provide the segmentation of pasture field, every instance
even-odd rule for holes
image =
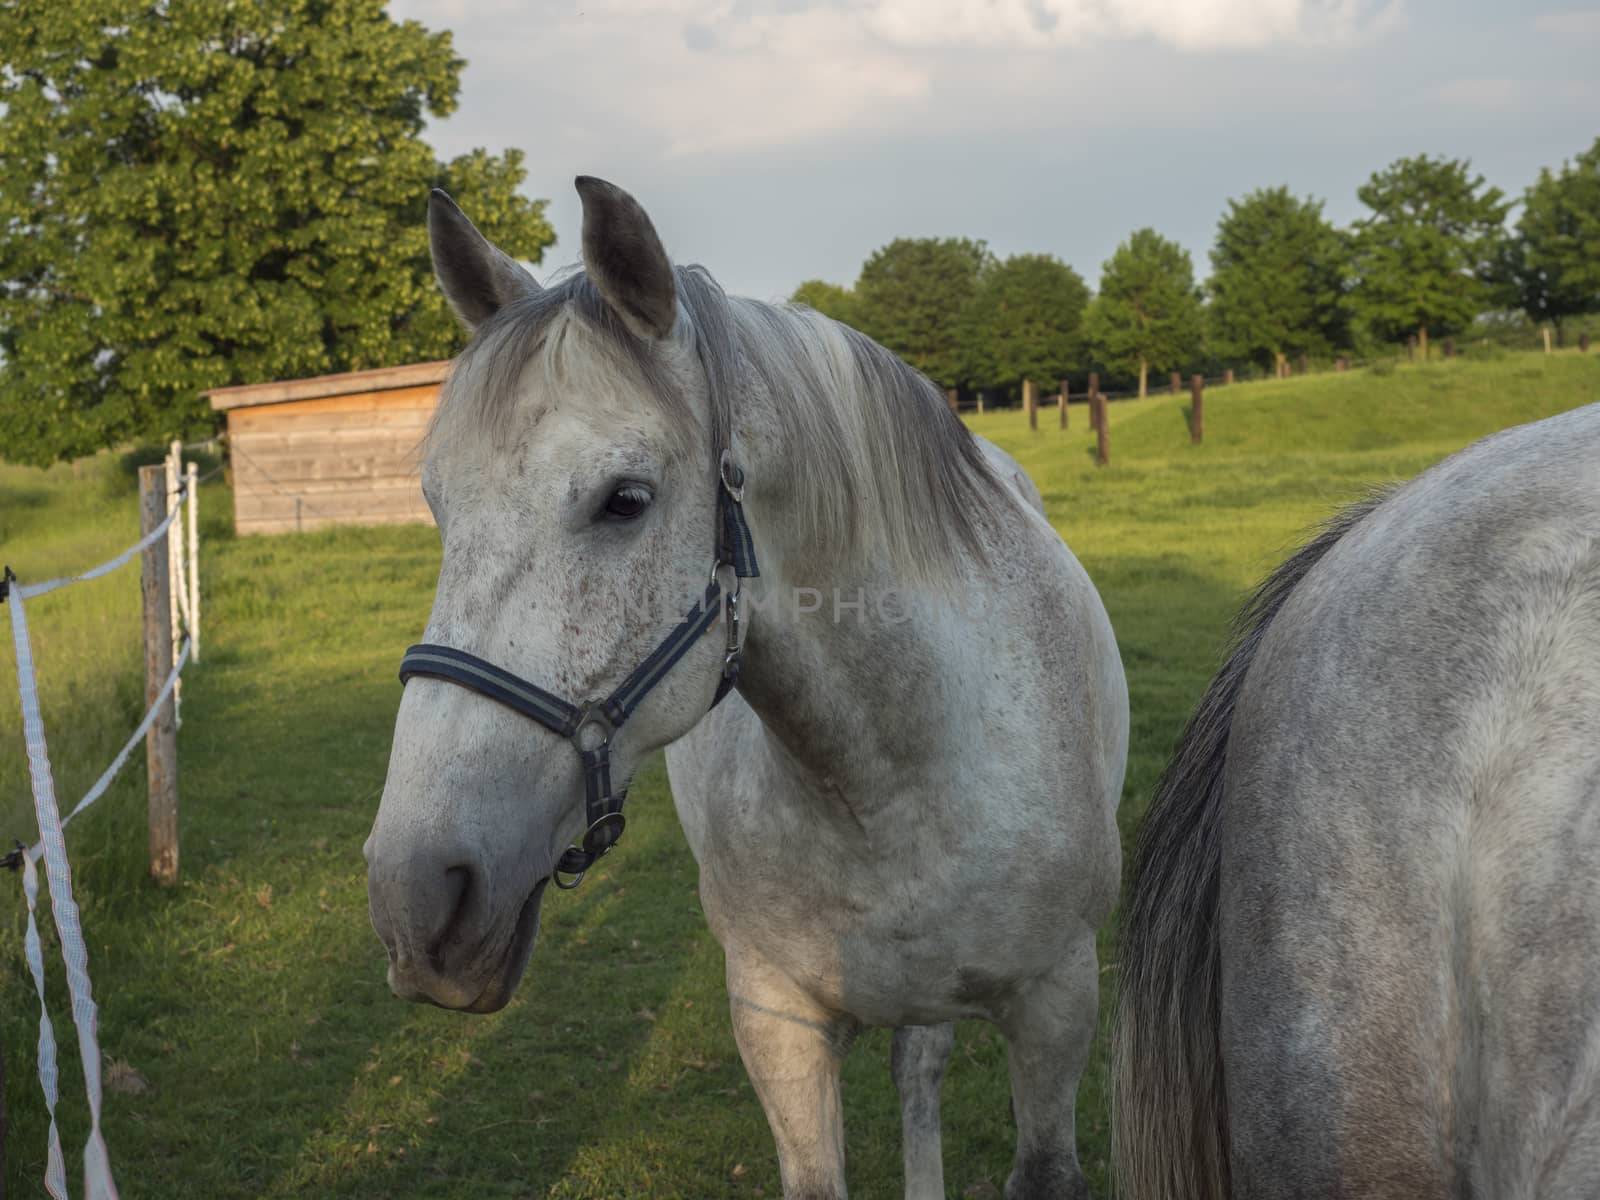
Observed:
[[[635,784],[627,842],[577,894],[547,893],[541,939],[517,1000],[496,1016],[465,1017],[392,1000],[367,915],[361,846],[380,795],[396,704],[398,657],[424,626],[440,551],[431,528],[391,528],[234,540],[220,479],[203,487],[204,659],[187,672],[180,737],[182,880],[163,892],[146,881],[143,770],[138,760],[69,838],[111,1075],[105,1126],[122,1193],[131,1197],[777,1197],[769,1133],[732,1045],[717,948],[699,915],[693,868],[657,761]],[[1600,354],[1446,362],[1214,389],[1207,394],[1205,445],[1189,445],[1185,396],[1113,405],[1110,468],[1097,469],[1082,407],[1062,434],[1050,409],[1033,435],[1018,410],[975,417],[972,426],[1018,456],[1106,599],[1130,680],[1134,729],[1121,824],[1129,836],[1187,713],[1212,672],[1241,595],[1331,509],[1378,482],[1407,477],[1484,434],[1600,399]],[[136,568],[31,603],[53,761],[64,807],[87,788],[137,719],[143,698]],[[44,472],[0,466],[0,555],[27,580],[88,566],[136,537],[135,482],[127,460],[109,455]],[[1012,1153],[1002,1044],[985,1025],[963,1026],[945,1088],[945,1161],[951,1196],[998,1196]],[[22,893],[16,876],[4,876],[0,907],[0,1042],[7,1059],[9,1196],[43,1196],[44,1111],[33,1066],[38,1011],[22,958]],[[900,1195],[898,1116],[882,1030],[862,1038],[845,1073],[851,1194],[871,1200]],[[0,656],[0,839],[33,838],[10,652]],[[58,958],[49,981],[63,1054],[62,1121],[71,1178],[78,1175],[85,1115]],[[1092,1181],[1106,1195],[1107,1120],[1100,1058],[1080,1093],[1079,1146]],[[1116,951],[1109,930],[1101,939],[1106,994],[1114,984]]]

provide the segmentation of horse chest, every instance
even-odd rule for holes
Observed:
[[[691,840],[701,865],[701,899],[712,929],[724,946],[752,951],[802,985],[820,1003],[872,1025],[919,1024],[987,1014],[1018,983],[1041,972],[1057,957],[1061,923],[1040,915],[1059,911],[1057,904],[1025,882],[1018,894],[987,886],[981,855],[965,855],[957,835],[949,845],[934,821],[864,845],[860,828],[764,813],[759,822],[742,821],[737,801],[714,802]]]

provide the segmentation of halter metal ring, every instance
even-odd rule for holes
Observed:
[[[580,751],[601,749],[608,746],[615,731],[615,726],[605,712],[603,700],[590,700],[583,705],[570,738]],[[590,745],[584,745],[583,736],[586,730],[592,730],[599,734],[599,740]]]
[[[623,833],[626,823],[623,813],[619,811],[612,811],[603,815],[594,822],[584,834],[581,843],[582,850],[598,859],[614,848]]]

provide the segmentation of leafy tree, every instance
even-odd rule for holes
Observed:
[[[798,286],[791,297],[792,302],[806,305],[835,320],[851,326],[859,325],[856,315],[857,298],[854,292],[847,288],[820,280],[806,280]]]
[[[875,251],[863,266],[855,291],[860,328],[945,388],[961,384],[971,373],[961,329],[962,314],[975,291],[980,273],[991,258],[984,242],[965,239],[899,239]]]
[[[200,389],[447,356],[459,337],[431,278],[424,221],[430,186],[448,188],[496,243],[535,263],[554,239],[540,202],[516,194],[524,175],[520,153],[472,153],[441,164],[421,138],[426,116],[446,116],[454,107],[462,65],[447,34],[390,19],[381,0],[184,0],[10,0],[0,6],[0,162],[0,454],[40,464],[136,438],[176,436],[211,424]]]
[[[1350,298],[1356,317],[1379,337],[1394,339],[1416,332],[1425,350],[1429,332],[1456,332],[1466,327],[1491,299],[1491,288],[1508,206],[1498,189],[1486,186],[1482,176],[1471,177],[1468,161],[1434,159],[1425,155],[1397,161],[1358,189],[1358,196],[1372,213],[1354,224],[1354,287]]]
[[[1081,324],[1089,298],[1088,288],[1076,271],[1049,255],[1024,254],[985,267],[961,323],[971,381],[981,386],[1008,386],[1028,378],[1047,385],[1081,364],[1083,351]]]
[[[1099,292],[1086,315],[1085,334],[1097,361],[1114,370],[1137,372],[1139,396],[1146,396],[1149,369],[1165,370],[1182,367],[1199,356],[1202,339],[1202,310],[1188,252],[1147,227],[1134,233],[1104,265]]]
[[[1559,335],[1566,317],[1600,311],[1600,137],[1574,164],[1564,163],[1559,175],[1543,169],[1537,182],[1528,189],[1517,225],[1517,237],[1509,244],[1511,276],[1519,305],[1535,321],[1551,320]]]
[[[1342,281],[1345,247],[1337,230],[1323,218],[1321,201],[1295,199],[1286,187],[1257,190],[1241,200],[1232,200],[1218,227],[1217,241],[1210,254],[1212,273],[1207,285],[1211,303],[1206,309],[1210,348],[1215,356],[1228,361],[1252,360],[1271,367],[1283,356],[1321,353],[1344,343]]]

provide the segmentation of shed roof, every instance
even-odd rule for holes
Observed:
[[[442,382],[448,373],[451,359],[396,367],[387,367],[301,379],[212,389],[203,393],[214,410],[224,411],[237,408],[420,386]]]

